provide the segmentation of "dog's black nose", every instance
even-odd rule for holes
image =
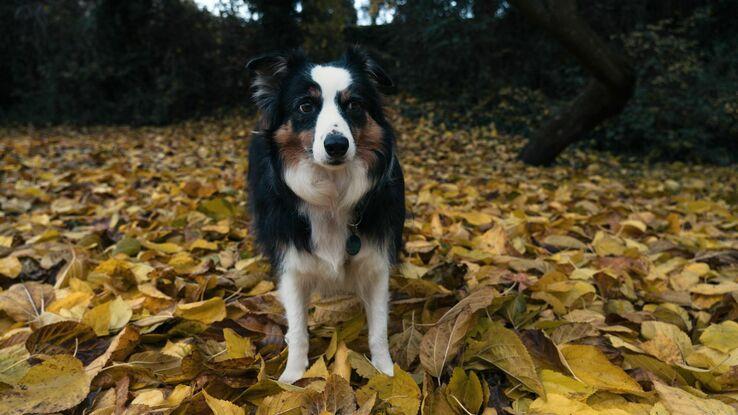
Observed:
[[[335,158],[341,157],[345,155],[349,147],[349,142],[346,137],[339,133],[331,133],[326,136],[324,142],[324,146],[326,151],[330,157]]]

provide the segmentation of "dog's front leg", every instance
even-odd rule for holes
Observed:
[[[300,379],[303,375],[308,365],[309,337],[307,327],[307,302],[309,298],[309,288],[299,282],[299,278],[292,272],[285,272],[281,277],[278,295],[285,309],[288,323],[288,329],[285,338],[288,345],[288,355],[286,368],[279,378],[279,381],[291,384]]]
[[[389,272],[387,268],[378,272],[374,277],[369,279],[368,282],[359,293],[364,304],[367,316],[369,340],[369,346],[373,365],[380,371],[388,375],[393,376],[393,364],[388,347],[387,329],[389,300]]]

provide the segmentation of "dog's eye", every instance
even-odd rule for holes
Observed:
[[[314,110],[314,106],[312,103],[306,102],[299,105],[299,111],[304,114],[308,114],[313,112]]]
[[[357,101],[350,101],[347,106],[348,111],[353,112],[359,112],[362,108],[361,103]]]

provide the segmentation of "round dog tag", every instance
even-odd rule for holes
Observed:
[[[358,235],[353,233],[346,239],[346,252],[351,256],[355,256],[360,251],[361,247],[361,241]]]

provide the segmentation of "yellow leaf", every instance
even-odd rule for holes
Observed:
[[[493,255],[503,255],[507,253],[506,248],[507,236],[504,230],[501,226],[497,225],[472,240],[472,247],[479,250],[486,252]]]
[[[327,379],[330,375],[326,366],[324,358],[322,356],[317,359],[313,365],[304,373],[303,378],[320,378]]]
[[[437,244],[438,243],[424,240],[415,240],[413,241],[408,241],[405,245],[405,250],[409,253],[427,253],[433,250],[437,247]]]
[[[684,364],[684,356],[679,349],[678,345],[674,341],[673,339],[663,334],[659,333],[653,338],[641,344],[642,350],[668,364]]]
[[[0,236],[0,247],[10,248],[12,246],[13,240],[13,236],[8,236]]]
[[[158,252],[162,254],[174,254],[182,251],[183,249],[182,247],[174,243],[155,243],[147,241],[143,241],[143,245],[147,248],[154,251]]]
[[[591,280],[598,271],[596,269],[588,268],[578,268],[573,270],[569,278],[573,280]]]
[[[11,278],[16,278],[21,273],[22,269],[22,265],[17,257],[7,257],[0,259],[0,274],[6,277]]]
[[[459,350],[469,328],[471,321],[472,314],[468,309],[464,309],[454,318],[443,321],[433,326],[426,332],[421,341],[420,348],[420,357],[421,365],[432,375],[436,377],[440,376],[446,363],[455,357]]]
[[[467,375],[461,367],[455,367],[453,373],[446,390],[449,397],[448,401],[462,406],[461,413],[477,413],[483,402],[483,395],[482,386],[476,374],[472,371]]]
[[[223,332],[225,340],[228,359],[236,359],[255,356],[255,348],[250,339],[246,337],[241,337],[233,330],[229,328],[225,328]]]
[[[350,350],[343,341],[339,341],[334,358],[333,374],[337,374],[347,380],[350,380],[351,372],[351,367],[349,361],[349,354]]]
[[[440,215],[438,213],[434,213],[431,218],[430,225],[432,235],[436,238],[441,238],[444,232],[444,228],[442,223],[440,219]]]
[[[204,239],[197,239],[190,244],[189,249],[190,250],[200,249],[204,250],[213,251],[218,251],[218,245],[214,242],[208,241]]]
[[[387,414],[404,415],[417,415],[420,405],[420,390],[418,386],[410,375],[395,364],[393,377],[380,373],[369,380],[368,383],[357,392],[357,400],[360,402],[365,402],[370,399],[372,394],[376,393],[377,398],[389,405]]]
[[[593,346],[568,344],[561,346],[561,352],[569,367],[577,378],[581,381],[599,390],[606,390],[618,393],[624,393],[643,394],[643,391],[638,383],[626,374],[624,370],[610,362],[607,358],[600,350]]]
[[[731,281],[724,281],[717,284],[697,284],[689,288],[689,292],[694,294],[698,294],[707,296],[711,296],[727,294],[738,290],[738,283]]]
[[[465,220],[470,224],[474,226],[479,226],[486,225],[491,223],[493,219],[491,215],[478,211],[473,211],[469,212],[460,212],[455,215]]]
[[[701,334],[700,341],[707,346],[725,353],[728,353],[735,349],[738,349],[738,323],[729,320],[718,324],[712,324]]]
[[[624,410],[616,409],[611,409],[604,411],[595,410],[585,403],[571,399],[559,394],[553,393],[544,398],[540,397],[531,403],[528,413],[530,415],[631,415]]]
[[[593,239],[592,244],[598,256],[608,256],[613,255],[618,256],[624,253],[626,248],[621,239],[607,234],[602,231],[598,231]]]
[[[90,379],[85,373],[82,363],[77,359],[68,355],[55,355],[40,364],[29,369],[15,387],[0,390],[0,412],[4,415],[20,415],[28,413],[48,413],[65,411],[77,405],[88,395],[90,388]]]
[[[423,398],[421,415],[444,415],[461,413],[465,412],[459,412],[459,406],[454,399],[450,396],[448,394],[446,385],[442,385],[429,393],[424,389],[423,393],[424,397]],[[452,403],[448,401],[452,399]]]
[[[115,331],[123,328],[130,320],[132,316],[132,310],[129,304],[120,297],[116,297],[116,299],[110,302],[110,317],[109,330]]]
[[[27,244],[32,244],[49,241],[49,240],[56,239],[60,234],[58,230],[54,229],[47,229],[41,234],[31,238],[26,241]]]
[[[671,387],[657,380],[654,380],[654,386],[659,396],[664,407],[669,411],[671,415],[693,415],[698,414],[721,415],[736,415],[737,411],[733,408],[718,400],[701,398],[693,395],[681,389],[675,387]]]
[[[555,371],[545,369],[541,371],[540,376],[547,397],[551,394],[563,395],[568,398],[580,401],[584,401],[595,392],[594,388],[587,385],[572,378]]]
[[[533,391],[540,395],[544,395],[545,391],[536,370],[535,365],[525,346],[515,332],[506,328],[501,323],[493,323],[483,332],[481,340],[469,340],[467,349],[464,354],[464,361],[481,360],[497,367],[517,379]]]
[[[31,367],[27,360],[30,354],[23,343],[1,349],[0,350],[0,382],[10,385],[15,385],[27,372]]]
[[[541,241],[547,245],[553,246],[557,248],[574,249],[586,249],[586,245],[578,239],[565,235],[549,235]]]
[[[363,354],[358,353],[350,350],[348,358],[351,368],[355,370],[359,375],[367,379],[368,379],[374,376],[379,372],[373,365],[369,359]]]
[[[116,299],[97,306],[85,313],[82,322],[92,327],[95,332],[98,336],[107,336],[112,329],[114,331],[120,329],[126,325],[132,316],[132,308],[120,297],[116,297]]]
[[[275,286],[273,282],[268,280],[261,280],[245,294],[248,296],[257,296],[265,294],[273,290]]]
[[[134,257],[140,252],[141,248],[141,243],[137,239],[127,236],[122,238],[117,243],[115,247],[112,252],[113,257],[114,256],[120,253],[126,254],[130,257]]]
[[[680,354],[679,358],[685,357],[692,353],[693,346],[688,335],[681,330],[678,326],[668,323],[657,321],[646,321],[642,323],[641,328],[642,335],[649,340],[655,339],[660,336],[668,338],[675,345],[676,345]],[[660,340],[658,344],[664,344],[664,340]]]
[[[166,407],[173,408],[179,406],[185,399],[189,398],[192,394],[193,388],[188,385],[179,384],[175,386],[175,387],[167,397],[164,402]]]
[[[94,270],[94,272],[104,274],[113,278],[126,278],[133,275],[130,269],[131,265],[129,262],[115,258],[111,258],[99,264]],[[77,276],[73,276],[76,278],[81,279]]]
[[[64,298],[56,300],[47,306],[46,310],[50,312],[59,314],[63,310],[68,310],[74,308],[79,308],[86,309],[94,295],[93,293],[75,291],[70,293]]]
[[[219,297],[215,297],[207,300],[185,304],[178,304],[175,311],[174,315],[189,320],[194,320],[206,324],[210,324],[214,322],[223,320],[226,316],[226,310],[225,301]]]
[[[199,211],[216,220],[226,219],[235,215],[235,207],[227,200],[223,198],[216,198],[214,199],[202,201],[197,208]]]
[[[139,284],[137,288],[139,292],[150,297],[168,300],[172,298],[159,290],[151,283],[145,283],[143,284]]]
[[[75,278],[82,281],[87,275],[87,269],[85,260],[81,256],[76,249],[71,249],[72,258],[68,262],[63,270],[57,275],[54,287],[55,289],[66,287],[70,279]]]
[[[169,259],[168,265],[172,266],[176,271],[186,273],[193,267],[198,263],[189,253],[185,252],[178,252]]]
[[[303,396],[301,393],[292,391],[285,391],[276,395],[265,398],[258,406],[256,415],[300,415],[303,402]]]
[[[420,278],[428,272],[428,268],[415,265],[409,262],[404,262],[400,267],[400,272],[404,278],[412,279],[416,279]]]
[[[245,415],[245,412],[243,408],[239,407],[231,402],[215,398],[211,396],[203,389],[202,393],[205,398],[208,407],[212,410],[214,415]]]
[[[641,232],[645,232],[647,228],[647,225],[643,222],[639,220],[631,219],[629,220],[624,220],[619,224],[623,227],[629,227],[637,230]]]

